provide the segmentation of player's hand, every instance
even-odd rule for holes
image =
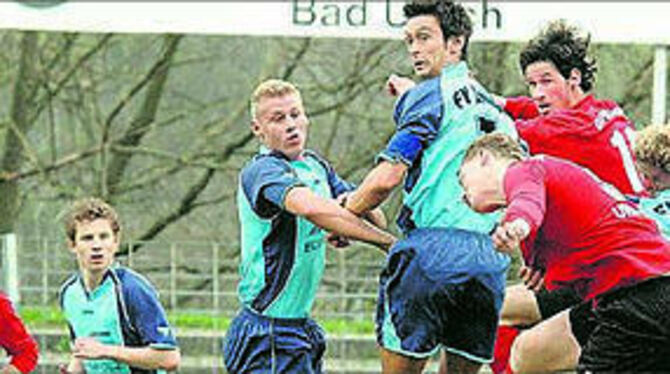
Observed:
[[[329,244],[330,245],[335,248],[343,248],[348,247],[351,243],[349,239],[336,233],[331,232],[327,234],[326,239]]]
[[[491,96],[493,97],[495,104],[502,108],[505,108],[506,102],[507,99],[505,97],[493,94]]]
[[[396,97],[400,96],[417,84],[414,81],[406,77],[402,77],[395,74],[391,74],[387,80],[385,87],[387,93],[392,96]]]
[[[72,353],[75,358],[82,359],[103,359],[109,357],[109,350],[110,346],[102,344],[95,339],[88,337],[76,339],[73,345],[72,349]]]
[[[530,226],[526,221],[520,218],[518,218],[511,222],[504,222],[496,228],[492,235],[493,244],[498,251],[512,254],[519,246],[522,240],[526,238],[530,232]]]
[[[540,291],[544,283],[544,276],[543,271],[531,268],[526,266],[522,266],[519,270],[519,276],[529,290],[536,292]]]

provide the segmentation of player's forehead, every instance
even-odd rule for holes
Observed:
[[[538,61],[532,63],[527,66],[524,72],[525,79],[528,81],[532,80],[536,80],[546,78],[552,78],[560,75],[559,71],[552,62],[548,61]]]
[[[79,237],[94,235],[107,234],[113,233],[112,225],[109,219],[103,218],[99,218],[92,220],[83,220],[75,222],[76,236]]]
[[[409,19],[403,29],[405,36],[411,36],[416,35],[422,32],[431,33],[437,33],[441,32],[440,25],[438,19],[433,15],[419,15]]]
[[[260,117],[277,115],[287,113],[296,110],[302,111],[303,107],[301,98],[296,93],[287,93],[287,94],[276,96],[267,96],[261,97],[258,103],[257,108]]]

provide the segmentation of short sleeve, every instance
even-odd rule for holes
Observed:
[[[141,338],[143,344],[155,349],[164,350],[173,350],[178,346],[171,327],[167,319],[166,314],[158,299],[158,295],[154,288],[146,280],[135,274],[129,273],[122,284],[124,297],[128,312],[128,316],[133,327]]]
[[[268,218],[273,216],[283,209],[284,198],[290,189],[299,185],[303,185],[296,174],[287,161],[271,155],[264,155],[256,158],[241,171],[241,186],[246,197],[255,213],[261,217]]]
[[[385,160],[393,162],[402,162],[410,166],[432,142],[437,137],[442,119],[444,106],[439,83],[439,77],[421,83],[408,91],[397,101],[394,112],[394,120],[396,124],[396,131],[383,151],[378,155],[377,160]]]

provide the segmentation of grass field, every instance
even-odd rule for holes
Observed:
[[[221,316],[212,315],[211,313],[185,312],[168,312],[168,319],[177,330],[184,329],[223,331],[227,330],[230,323],[230,318]],[[65,328],[66,325],[64,317],[61,311],[58,307],[43,307],[25,306],[20,308],[19,312],[28,327],[36,329],[47,328]],[[369,320],[333,319],[319,319],[318,322],[328,334],[339,335],[345,335],[354,334],[367,335],[374,334],[374,324],[371,315]]]

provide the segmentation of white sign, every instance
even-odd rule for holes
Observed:
[[[52,6],[33,7],[17,2],[0,1],[0,29],[140,33],[183,33],[373,38],[398,38],[403,24],[402,7],[405,3],[395,0],[373,0],[343,1],[303,0],[232,2],[130,2],[66,1],[42,0],[54,2]],[[666,19],[670,13],[670,2],[557,2],[531,2],[472,0],[463,3],[471,13],[475,26],[474,41],[513,41],[526,40],[536,34],[547,21],[564,18],[591,33],[594,41],[618,43],[670,44],[670,22]]]

